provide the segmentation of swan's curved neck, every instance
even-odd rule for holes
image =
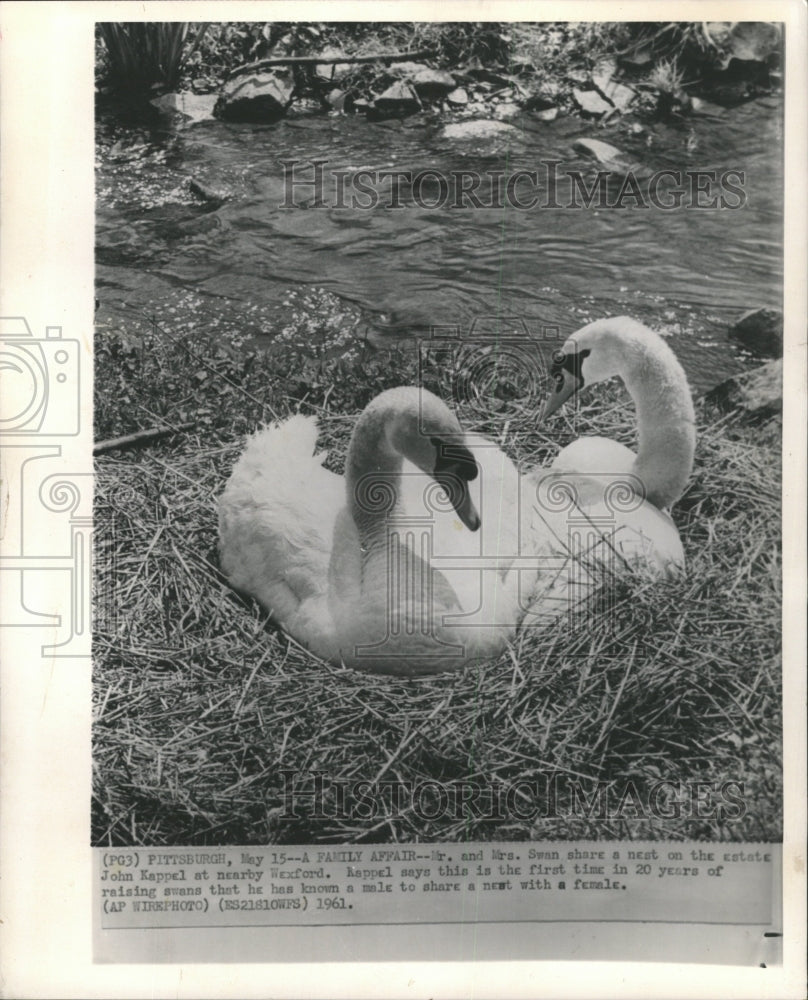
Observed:
[[[691,473],[695,448],[695,417],[691,395],[685,374],[674,354],[662,340],[652,342],[634,341],[621,375],[636,408],[639,438],[638,454],[632,471],[643,483],[646,498],[658,508],[668,508],[681,496]]]
[[[403,457],[391,444],[385,423],[380,414],[374,419],[360,419],[353,434],[346,462],[346,481],[347,499],[352,516],[358,530],[363,549],[370,549],[386,541],[386,525],[390,510],[397,503],[400,493]]]

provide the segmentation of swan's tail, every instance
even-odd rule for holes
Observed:
[[[284,421],[270,425],[254,433],[248,440],[237,467],[241,474],[274,475],[282,473],[284,478],[294,481],[296,470],[302,466],[302,470],[310,472],[312,460],[321,464],[327,456],[326,452],[315,453],[318,430],[316,417],[297,414]]]
[[[318,430],[316,417],[298,415],[264,428],[251,435],[219,500],[220,565],[234,587],[257,598],[280,623],[288,623],[297,612],[301,601],[325,581],[334,517],[344,499],[343,480],[321,467],[326,453],[315,454]]]

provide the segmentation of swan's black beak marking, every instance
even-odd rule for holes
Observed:
[[[453,507],[464,525],[471,531],[477,531],[480,526],[480,518],[469,492],[468,483],[477,478],[479,470],[473,455],[467,447],[461,444],[450,444],[437,437],[431,437],[431,442],[437,451],[437,455],[433,477],[445,490]]]
[[[555,352],[550,372],[554,384],[554,388],[546,402],[540,418],[542,421],[558,410],[563,403],[578,391],[584,384],[584,378],[582,372],[582,363],[591,352],[589,348],[569,353]]]

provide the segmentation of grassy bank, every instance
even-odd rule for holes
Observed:
[[[98,456],[96,491],[97,550],[95,648],[94,843],[177,844],[475,840],[568,837],[775,839],[780,836],[780,474],[776,424],[754,427],[700,406],[697,463],[689,489],[674,511],[689,562],[686,580],[652,585],[628,580],[617,591],[614,613],[520,634],[502,657],[477,669],[416,681],[380,678],[321,663],[267,622],[260,608],[231,592],[216,568],[216,501],[247,433],[266,420],[298,410],[319,413],[331,468],[340,469],[354,416],[381,387],[416,381],[413,352],[368,353],[360,344],[338,358],[328,351],[342,319],[302,319],[270,354],[254,354],[219,337],[215,346],[168,331],[139,337],[102,329],[96,343],[96,440],[194,419],[195,429],[149,446]],[[540,428],[534,412],[511,399],[506,419],[459,411],[467,426],[499,438],[507,452],[527,466],[547,462],[573,431],[566,418]],[[700,781],[719,787],[729,779],[743,784],[744,813],[692,816],[691,803],[661,819],[643,815],[655,787]],[[495,816],[481,804],[446,810],[435,804],[436,786],[419,784],[425,797],[414,810],[410,799],[392,805],[385,783],[441,782],[451,792],[461,780],[492,790],[528,782]],[[621,387],[611,385],[588,395],[575,415],[575,434],[593,430],[632,443],[635,414]],[[323,776],[325,800],[318,813],[305,797],[290,811],[282,771]],[[575,794],[591,797],[609,781],[623,798],[611,819],[574,809]]]

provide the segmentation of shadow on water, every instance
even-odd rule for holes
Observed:
[[[167,325],[193,294],[200,328],[238,331],[247,337],[270,341],[291,290],[320,286],[363,313],[373,337],[380,340],[426,334],[433,325],[468,327],[474,316],[522,316],[531,328],[557,329],[564,334],[599,316],[628,313],[668,334],[696,389],[707,388],[744,364],[726,341],[726,326],[747,308],[781,306],[782,242],[782,131],[779,100],[765,99],[727,111],[718,118],[649,126],[637,135],[613,133],[571,118],[548,127],[524,115],[517,139],[459,146],[440,138],[440,126],[420,119],[372,124],[360,118],[310,117],[267,126],[235,125],[214,121],[178,125],[156,117],[124,121],[100,110],[97,125],[97,293],[108,313],[156,315]],[[579,170],[590,184],[597,169],[572,148],[581,136],[612,141],[647,175],[662,169],[741,171],[746,204],[736,209],[682,207],[667,211],[626,202],[624,207],[546,207],[546,162],[557,161],[562,171]],[[539,205],[526,210],[495,203],[496,179],[484,178],[476,194],[485,207],[451,207],[457,191],[451,189],[442,208],[427,207],[442,198],[438,178],[427,173],[417,195],[405,178],[376,189],[380,203],[372,208],[340,208],[334,173],[362,170],[502,173],[539,170]],[[316,207],[310,183],[314,160],[324,161],[326,204]],[[290,194],[297,207],[283,207],[289,196],[281,160],[297,160],[299,183]]]

